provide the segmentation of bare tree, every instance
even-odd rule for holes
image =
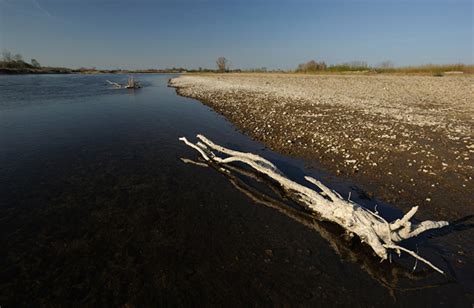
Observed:
[[[323,61],[319,62],[313,61],[315,60],[311,60],[306,63],[300,64],[299,64],[296,70],[296,71],[303,72],[311,72],[322,71],[327,69],[327,66],[325,62]]]
[[[41,66],[39,62],[35,59],[33,59],[35,58],[31,59],[31,65],[36,68],[40,68]]]
[[[394,63],[392,61],[388,60],[384,61],[378,64],[378,67],[381,68],[392,68],[394,67]]]
[[[13,57],[13,61],[18,62],[22,62],[23,60],[23,58],[21,54],[15,54]]]
[[[228,68],[228,60],[224,57],[219,57],[216,62],[218,70],[221,72],[225,72]]]
[[[12,60],[12,56],[11,52],[10,52],[7,50],[3,50],[2,53],[2,60],[5,62],[11,62]]]

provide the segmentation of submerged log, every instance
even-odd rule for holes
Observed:
[[[444,274],[442,270],[414,252],[397,244],[431,229],[443,228],[449,224],[445,221],[424,221],[417,223],[410,221],[419,208],[415,206],[401,218],[393,222],[389,222],[377,213],[373,212],[350,200],[343,199],[337,192],[333,191],[317,180],[308,176],[304,177],[308,182],[316,186],[316,190],[293,181],[285,176],[276,166],[269,161],[257,155],[250,153],[245,153],[225,148],[214,143],[202,135],[196,135],[200,142],[193,144],[184,137],[178,139],[198,151],[205,160],[220,165],[226,165],[233,162],[240,162],[246,164],[255,170],[267,176],[279,184],[282,188],[293,196],[297,202],[324,219],[336,223],[346,230],[349,235],[357,235],[365,243],[370,246],[377,256],[384,260],[388,259],[389,251],[394,251],[399,255],[402,250],[437,271]],[[228,155],[228,157],[224,158],[217,156],[212,150]]]

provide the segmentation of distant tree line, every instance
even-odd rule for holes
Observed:
[[[309,61],[298,65],[295,71],[298,72],[311,73],[309,72],[331,71],[335,72],[348,71],[363,71],[371,69],[370,68],[366,61],[356,61],[348,62],[340,64],[332,65],[329,66],[323,61],[318,62],[314,60]]]
[[[392,61],[384,61],[372,66],[368,65],[368,63],[364,61],[356,61],[341,63],[342,64],[326,65],[325,61],[318,62],[314,60],[309,61],[298,65],[294,72],[303,73],[332,72],[361,72],[384,73],[419,73],[432,74],[435,76],[441,76],[446,72],[455,72],[474,73],[474,65],[456,64],[430,64],[415,66],[396,67]]]
[[[24,60],[22,55],[18,53],[17,54],[13,54],[9,51],[7,50],[3,50],[1,56],[0,64],[0,68],[28,68],[32,69],[37,68],[41,68],[41,66],[39,62],[35,59],[31,59],[29,63],[25,61]]]
[[[323,71],[327,69],[327,66],[325,62],[321,61],[322,62],[316,62],[315,60],[311,60],[305,63],[299,64],[297,68],[296,69],[297,72],[310,72]]]

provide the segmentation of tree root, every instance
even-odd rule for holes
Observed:
[[[200,142],[193,144],[184,137],[180,138],[185,144],[199,152],[206,161],[213,162],[219,165],[224,165],[234,162],[240,162],[248,165],[255,170],[267,176],[279,184],[282,189],[292,194],[299,203],[324,219],[335,223],[343,227],[350,236],[357,235],[361,240],[372,248],[376,255],[383,260],[387,260],[390,250],[400,254],[402,250],[440,273],[445,274],[442,270],[414,252],[395,244],[404,240],[415,237],[427,230],[441,228],[449,224],[445,221],[424,221],[417,223],[410,221],[419,208],[414,207],[400,219],[390,223],[377,213],[373,212],[350,200],[343,199],[337,192],[333,191],[314,178],[306,176],[306,180],[317,187],[319,191],[310,188],[295,182],[286,177],[276,166],[269,161],[257,155],[250,153],[245,153],[225,148],[214,143],[202,135],[196,135]],[[212,151],[213,149],[229,156],[224,158],[217,156]]]

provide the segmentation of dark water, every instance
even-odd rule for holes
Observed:
[[[145,88],[135,91],[111,89],[104,80],[124,81],[127,76],[85,75],[0,76],[0,306],[31,305],[145,305],[270,305],[276,303],[284,305],[417,306],[451,305],[471,307],[472,292],[451,275],[444,277],[420,266],[412,273],[413,260],[404,257],[396,264],[379,263],[369,250],[356,242],[344,239],[341,231],[330,224],[316,221],[294,210],[263,185],[236,176],[232,178],[215,170],[183,163],[180,158],[198,159],[196,153],[177,140],[183,135],[191,139],[198,133],[203,133],[217,143],[236,149],[257,153],[273,161],[285,172],[297,180],[306,172],[321,178],[344,194],[351,190],[355,199],[373,207],[374,201],[367,200],[351,186],[314,169],[306,170],[303,162],[286,158],[267,150],[260,144],[237,132],[227,121],[199,102],[177,96],[172,88],[167,88],[168,75],[137,75]],[[437,247],[434,240],[418,243],[420,251],[448,272],[456,272],[448,255]],[[400,214],[385,208],[387,216]]]

